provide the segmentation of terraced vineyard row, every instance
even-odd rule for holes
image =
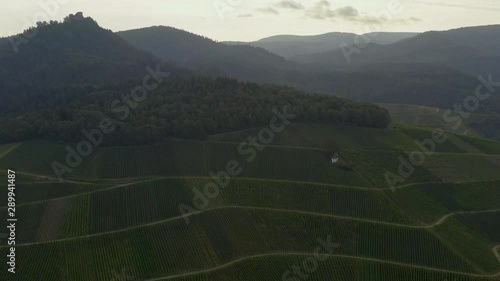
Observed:
[[[249,256],[271,253],[312,253],[317,246],[317,238],[330,238],[331,242],[341,244],[336,250],[336,254],[386,260],[455,271],[475,273],[482,265],[466,263],[441,241],[425,229],[417,229],[298,214],[291,214],[286,212],[238,210],[210,211],[193,217],[190,226],[180,219],[169,222],[86,238],[24,246],[18,246],[18,258],[24,266],[15,277],[19,280],[82,280],[106,281],[110,279],[112,270],[127,268],[130,273],[141,279],[157,277],[210,268]],[[0,247],[0,255],[6,255],[7,247]],[[3,269],[0,273],[0,278],[4,279],[7,271]]]
[[[500,211],[495,212],[474,214],[462,214],[457,217],[457,219],[467,226],[483,236],[496,245],[500,244]]]
[[[432,129],[396,123],[389,129],[357,128],[339,125],[299,123],[293,123],[288,126],[286,130],[276,136],[272,144],[279,145],[297,147],[307,147],[320,148],[325,147],[325,140],[334,140],[337,145],[343,149],[386,150],[393,150],[412,151],[418,149],[414,140],[424,140],[432,137]],[[448,141],[435,147],[437,152],[473,153],[500,154],[500,142],[492,140],[468,136],[458,135],[451,133],[447,133],[448,137]],[[247,130],[227,133],[211,136],[209,140],[221,142],[233,142],[238,143],[244,141],[251,135],[256,135],[259,129],[251,129]]]
[[[16,190],[16,199],[18,205],[25,204],[35,201],[49,200],[50,199],[73,195],[81,193],[90,192],[98,190],[109,186],[110,185],[96,184],[85,184],[65,183],[55,182],[33,183],[27,183],[23,182],[21,188]],[[0,197],[0,207],[5,207],[7,204],[7,197]]]
[[[354,280],[359,281],[374,281],[397,280],[413,281],[432,280],[475,281],[493,281],[499,279],[496,277],[474,277],[461,274],[444,272],[408,266],[392,264],[368,260],[363,260],[346,257],[337,257],[333,256],[324,261],[319,262],[316,270],[308,270],[303,267],[304,261],[315,256],[313,255],[275,255],[247,258],[220,268],[206,272],[189,274],[185,276],[159,279],[156,281],[210,281],[214,280],[223,281],[232,281],[236,280],[243,281],[282,280],[283,276],[286,272],[293,272],[293,267],[299,267],[303,276],[307,276],[307,280],[324,281],[350,281]],[[295,278],[299,281],[299,275],[293,274],[289,274],[289,279]]]
[[[27,213],[28,220],[20,220],[17,224],[43,229],[41,218],[52,209],[48,207],[62,205],[61,211],[64,215],[60,234],[56,238],[80,236],[121,229],[181,216],[179,205],[184,204],[193,208],[199,208],[192,203],[194,198],[208,204],[204,209],[209,209],[227,206],[244,206],[290,210],[359,218],[403,224],[412,224],[412,220],[405,215],[382,191],[312,184],[277,181],[232,178],[227,187],[220,189],[220,193],[216,198],[198,197],[193,191],[194,187],[202,193],[205,186],[214,180],[206,178],[171,178],[160,180],[149,181],[128,186],[124,186],[73,197],[66,200],[56,200],[18,207],[22,211]],[[50,189],[59,188],[59,193],[66,191],[65,187],[82,188],[80,184],[57,184],[53,186],[44,183],[43,187]],[[18,238],[20,242],[36,242],[35,237],[21,232]]]
[[[139,147],[121,147],[99,148],[87,158],[72,173],[65,176],[92,179],[127,178],[135,178],[161,176],[208,176],[210,172],[226,171],[228,162],[237,161],[241,170],[240,177],[268,178],[331,183],[342,185],[369,186],[370,184],[353,171],[348,171],[334,166],[326,156],[318,150],[268,147],[264,152],[256,152],[256,157],[247,162],[251,154],[239,154],[237,145],[187,141],[172,141],[165,144]],[[35,165],[27,155],[37,149],[37,141],[23,143],[20,148],[0,160],[0,167],[12,166],[21,171],[56,176],[51,166],[53,161],[58,161],[62,164],[66,163],[64,152],[64,147],[57,145],[44,149],[53,153],[47,152],[39,157]]]
[[[404,188],[396,192],[312,184],[278,181],[243,179],[232,178],[226,188],[222,188],[216,197],[210,198],[202,194],[205,186],[214,180],[207,178],[170,178],[150,181],[72,197],[65,200],[56,200],[17,207],[23,215],[26,211],[26,218],[17,224],[21,227],[29,227],[36,231],[44,228],[41,218],[48,215],[53,207],[61,206],[62,217],[60,221],[61,230],[53,239],[81,236],[128,228],[184,215],[179,208],[181,204],[196,209],[204,210],[229,206],[241,206],[277,209],[340,216],[411,225],[430,225],[447,215],[456,212],[500,209],[499,181],[463,184],[425,184]],[[65,194],[71,190],[86,191],[89,187],[98,188],[103,186],[74,184],[45,183],[23,185],[23,194],[27,192],[24,188],[33,185],[40,189],[38,194]],[[30,235],[23,231],[18,238],[23,243],[36,242],[36,236]],[[193,205],[193,198],[199,204],[207,206]],[[0,209],[3,215],[6,209]],[[191,211],[185,208],[186,214]],[[194,193],[195,188],[200,193]]]
[[[387,195],[393,198],[394,202],[400,206],[411,218],[424,224],[430,224],[434,223],[442,217],[450,213],[458,211],[476,211],[496,209],[500,209],[500,181],[486,181],[484,182],[475,182],[459,184],[443,183],[427,183],[400,189],[395,192],[387,191]]]
[[[474,263],[484,272],[500,272],[500,261],[498,260],[493,252],[493,247],[499,243],[494,243],[490,240],[473,229],[454,218],[451,218],[441,225],[437,226],[434,230],[437,235],[451,247],[469,263]],[[498,220],[489,222],[489,226],[498,225]],[[480,217],[485,216],[482,213]],[[499,218],[497,214],[495,218]]]

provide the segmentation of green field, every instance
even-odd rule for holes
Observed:
[[[65,163],[65,144],[36,140],[0,147],[4,152],[0,160],[0,177],[6,178],[6,169],[15,169],[17,178],[16,185],[17,249],[18,273],[13,277],[7,274],[5,263],[0,268],[0,280],[85,280],[108,281],[124,270],[136,280],[282,280],[283,273],[313,254],[320,238],[330,237],[339,247],[309,275],[310,280],[414,281],[431,280],[497,281],[500,263],[494,248],[500,244],[499,214],[500,204],[500,147],[499,142],[454,134],[420,165],[415,166],[415,171],[392,191],[387,184],[385,172],[397,173],[402,158],[415,148],[413,140],[427,138],[432,132],[428,129],[399,124],[387,130],[304,124],[295,124],[276,137],[273,144],[265,147],[250,161],[238,151],[238,142],[259,130],[254,130],[211,136],[210,141],[169,140],[156,145],[124,147],[98,147],[64,178],[71,181],[58,182],[50,164],[55,161]],[[193,200],[213,179],[210,174],[226,170],[230,161],[236,161],[241,171],[229,179],[228,185],[206,200],[207,205],[184,218],[179,208],[180,203],[194,207]],[[342,164],[332,164],[323,146],[333,140],[340,148]],[[0,201],[0,219],[7,220],[6,201]],[[7,255],[8,247],[1,245],[0,255]]]
[[[15,276],[21,280],[28,280],[36,277],[53,280],[107,280],[112,269],[124,267],[141,279],[177,274],[182,272],[200,270],[224,264],[244,257],[270,253],[312,253],[317,245],[317,237],[331,237],[331,242],[341,244],[334,254],[348,256],[382,260],[435,268],[474,273],[492,269],[485,265],[466,262],[448,246],[427,230],[365,222],[273,211],[247,210],[239,209],[207,212],[193,217],[189,226],[181,219],[98,236],[32,245],[19,246],[19,259],[30,265]],[[6,247],[0,249],[2,255],[6,255]],[[3,269],[0,276],[7,274]],[[51,259],[43,259],[48,255]]]
[[[142,183],[73,196],[67,199],[67,204],[61,211],[64,215],[60,222],[60,231],[50,239],[61,239],[124,229],[182,216],[179,205],[184,204],[194,207],[193,202],[194,195],[193,188],[203,191],[205,185],[213,181],[208,178],[172,178],[160,180],[148,181]],[[219,208],[246,207],[274,209],[323,215],[329,215],[413,225],[413,220],[405,215],[401,209],[382,191],[366,189],[357,189],[324,185],[278,181],[247,179],[232,179],[228,186],[222,190],[217,198],[206,200],[209,204],[203,210],[209,210]],[[34,227],[38,232],[43,231],[42,218],[51,212],[48,205],[60,203],[61,199],[18,206],[18,211],[31,219],[25,221],[19,220],[18,227]],[[18,241],[25,243],[38,242],[37,237],[23,231],[18,237]],[[47,187],[51,191],[59,187],[59,198],[63,191],[69,192],[66,183],[56,186],[40,185],[41,190]],[[89,188],[99,188],[92,185],[87,186],[75,185],[79,192],[87,192]]]

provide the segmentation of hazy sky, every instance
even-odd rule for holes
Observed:
[[[155,25],[163,25],[175,27],[206,36],[219,41],[229,40],[250,41],[277,34],[318,34],[335,31],[353,32],[360,33],[375,31],[407,31],[418,32],[430,30],[443,30],[465,26],[496,24],[500,23],[500,0],[322,0],[146,0],[31,0],[15,1],[0,0],[3,8],[0,12],[1,23],[0,28],[0,36],[14,35],[37,21],[47,18],[51,20],[62,20],[67,14],[83,11],[85,15],[93,18],[103,27],[116,31],[131,29]],[[43,3],[47,3],[48,9],[43,7]]]

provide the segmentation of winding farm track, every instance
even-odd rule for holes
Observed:
[[[183,216],[174,217],[163,220],[122,229],[98,233],[89,235],[39,242],[20,244],[17,246],[26,246],[42,244],[69,241],[88,238],[110,234],[124,232],[132,229],[136,229],[160,224],[183,219],[206,212],[212,212],[227,209],[260,210],[318,216],[344,220],[348,220],[386,225],[400,227],[420,229],[424,228],[429,229],[441,225],[449,218],[461,214],[474,214],[496,212],[500,211],[500,209],[485,210],[477,211],[459,211],[450,213],[445,215],[435,222],[427,225],[409,225],[343,216],[302,211],[261,207],[231,206],[224,206],[204,210]],[[308,255],[310,253],[276,253],[272,254],[264,254],[245,257],[230,262],[213,268],[179,274],[151,279],[145,281],[155,281],[166,280],[175,278],[216,271],[247,260],[261,257],[278,256]],[[500,276],[500,272],[496,274],[485,275],[459,272],[401,263],[377,259],[343,255],[328,255],[335,257],[346,258],[390,264],[422,269],[446,273],[456,274],[473,277],[493,277]],[[74,197],[106,191],[146,182],[167,179],[180,178],[178,177],[156,177],[133,182],[120,183],[116,185],[98,190],[45,200],[30,202],[22,205],[28,205],[42,202],[73,198]],[[391,188],[380,188],[356,186],[339,185],[326,183],[319,183],[298,181],[271,179],[266,179],[267,181],[282,182],[323,186],[329,186],[338,188],[355,189],[373,192],[382,192]],[[19,173],[60,182],[57,178],[29,173],[20,172]],[[419,183],[410,183],[397,187],[397,189],[426,184],[431,184],[437,182],[421,182]],[[491,249],[500,264],[500,244]],[[88,184],[93,182],[89,182],[70,180],[64,180],[61,182],[80,184]],[[252,180],[257,181],[263,179],[255,178],[237,178],[240,180]],[[206,177],[186,177],[190,179],[206,179]]]
[[[496,257],[500,264],[500,245],[498,245],[493,248],[493,253],[494,253]]]
[[[492,209],[490,210],[469,211],[459,211],[450,213],[444,216],[434,223],[433,224],[422,226],[425,228],[431,228],[442,224],[449,218],[456,215],[465,214],[477,214],[486,213],[499,212],[500,210],[500,209]]]
[[[5,156],[17,148],[21,143],[18,143],[14,145],[7,150],[2,153],[0,153],[0,158],[4,157]]]
[[[151,223],[143,224],[126,228],[103,232],[81,236],[78,236],[60,239],[42,242],[24,243],[16,244],[19,246],[29,246],[47,243],[52,243],[76,240],[89,238],[111,234],[124,232],[130,230],[157,225],[165,223],[188,218],[204,213],[215,212],[217,211],[230,209],[237,210],[258,210],[288,213],[309,215],[314,216],[327,217],[336,219],[362,222],[392,226],[417,229],[428,228],[438,225],[444,222],[446,220],[441,219],[437,222],[431,225],[419,226],[377,221],[343,216],[302,211],[290,210],[273,208],[261,207],[233,206],[224,206],[198,211],[200,212],[191,213],[183,216],[179,216],[157,221]],[[500,210],[474,211],[474,213],[483,213],[500,211]],[[449,214],[444,217],[448,218],[455,214]],[[466,211],[461,213],[467,213]]]
[[[459,211],[450,213],[445,215],[435,222],[428,225],[409,225],[365,219],[327,214],[316,213],[312,212],[281,209],[260,207],[230,206],[225,206],[200,211],[195,213],[184,216],[180,216],[154,222],[117,230],[104,232],[88,235],[33,243],[19,244],[20,247],[25,246],[76,240],[116,233],[124,232],[132,229],[136,229],[160,224],[183,219],[187,217],[198,215],[205,212],[212,212],[227,209],[260,210],[327,217],[344,220],[348,220],[379,224],[409,228],[432,228],[441,225],[448,219],[456,215],[465,214],[474,214],[496,212],[500,211],[500,209],[473,211]],[[212,268],[144,280],[147,281],[154,281],[167,280],[176,278],[217,271],[248,260],[264,257],[283,256],[304,256],[311,255],[311,253],[270,253],[243,257]],[[472,277],[500,277],[500,272],[492,275],[459,272],[447,270],[383,260],[370,258],[344,255],[322,255],[326,256],[375,262],[384,264],[395,265],[438,272],[454,274]],[[158,177],[135,182],[122,183],[95,191],[86,192],[58,198],[27,203],[25,205],[48,201],[66,199],[79,196],[123,187],[145,182],[180,177]],[[365,190],[375,192],[380,192],[391,188],[381,188],[339,185],[324,183],[305,182],[285,180],[265,179],[267,180],[274,181],[335,187],[340,188],[347,188]],[[500,245],[498,245],[491,249],[500,264]],[[406,184],[396,188],[402,188],[437,182],[421,182]],[[33,174],[29,173],[21,173],[24,174],[54,180],[59,180],[53,177]],[[87,184],[91,182],[86,182],[71,180],[63,180],[67,183]],[[263,180],[258,178],[237,178],[240,180]],[[205,179],[206,177],[186,177],[192,179],[201,178]]]
[[[198,274],[208,273],[226,268],[238,263],[253,259],[264,257],[283,256],[310,256],[312,253],[274,253],[272,254],[267,254],[255,255],[242,258],[234,260],[230,262],[212,268],[196,271],[189,272],[173,275],[143,280],[146,281],[159,281],[190,276]],[[334,257],[367,261],[382,263],[386,264],[395,265],[438,272],[445,273],[461,275],[471,277],[495,277],[500,276],[500,272],[493,274],[487,275],[468,273],[447,270],[415,265],[402,263],[383,260],[377,259],[360,257],[344,255],[326,254],[320,254],[320,256],[327,257]]]

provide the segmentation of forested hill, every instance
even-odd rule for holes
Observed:
[[[20,106],[28,106],[45,95],[51,95],[51,89],[56,88],[56,92],[71,85],[83,85],[119,82],[145,75],[145,67],[149,65],[154,67],[160,60],[149,53],[135,48],[110,31],[102,28],[91,18],[85,18],[80,20],[67,20],[63,22],[38,23],[38,27],[27,30],[25,34],[37,34],[29,37],[23,34],[12,37],[16,43],[17,51],[8,40],[0,45],[0,96],[3,100],[0,104],[0,112],[4,114],[12,109],[24,111]]]
[[[195,69],[200,72],[210,74],[225,75],[240,79],[248,80],[256,82],[275,83],[282,83],[286,82],[285,71],[293,69],[301,69],[300,65],[296,63],[285,60],[284,58],[260,48],[246,45],[242,46],[221,44],[205,37],[194,34],[186,31],[164,26],[156,26],[140,29],[118,32],[117,35],[138,48],[149,51],[155,55],[166,60],[174,61],[186,67]]]
[[[173,77],[164,80],[159,88],[149,93],[143,101],[128,103],[122,100],[124,94],[128,94],[142,81],[131,81],[109,90],[96,91],[73,100],[71,104],[49,107],[42,110],[34,111],[17,118],[8,118],[0,119],[0,143],[24,140],[32,138],[44,138],[74,142],[84,139],[82,130],[91,130],[99,128],[101,120],[106,117],[113,121],[116,127],[114,131],[105,137],[104,144],[111,145],[133,145],[158,142],[171,137],[205,139],[208,134],[231,131],[269,125],[270,120],[274,117],[273,109],[283,112],[286,106],[286,112],[297,116],[290,121],[299,122],[333,123],[372,127],[385,127],[392,121],[386,110],[372,104],[352,102],[346,99],[320,94],[309,94],[286,87],[239,82],[230,78]]]

